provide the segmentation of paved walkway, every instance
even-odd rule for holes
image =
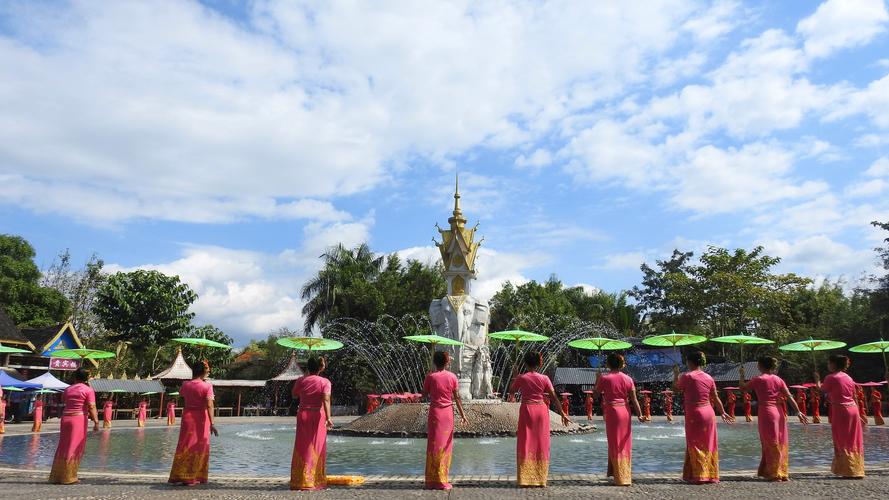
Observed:
[[[717,498],[723,500],[761,498],[782,499],[805,498],[809,499],[824,498],[886,499],[889,491],[889,468],[868,470],[868,477],[862,480],[846,480],[829,477],[824,471],[795,473],[791,481],[784,483],[767,483],[752,477],[753,471],[722,476],[724,481],[716,485],[696,486],[683,484],[674,477],[669,478],[650,475],[638,475],[632,487],[612,487],[603,477],[594,475],[554,476],[546,489],[516,489],[512,477],[454,478],[455,489],[449,492],[423,491],[421,478],[371,476],[361,488],[338,487],[320,492],[292,492],[287,489],[287,478],[211,477],[211,484],[188,488],[171,486],[165,483],[166,475],[155,475],[80,473],[82,484],[67,486],[46,484],[47,470],[34,471],[0,468],[0,496],[5,499],[109,499],[142,498],[191,499],[289,498],[298,497],[325,499],[404,498],[475,499],[494,500],[512,498],[556,498],[565,499],[601,497],[616,498],[647,496],[658,499]]]

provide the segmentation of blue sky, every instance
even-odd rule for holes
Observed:
[[[433,223],[447,220],[455,175],[459,171],[464,211],[486,237],[476,292],[489,296],[506,280],[546,279],[553,272],[564,281],[616,292],[640,281],[639,263],[667,257],[674,247],[699,252],[709,244],[750,247],[759,244],[783,259],[781,270],[854,283],[872,268],[879,235],[868,222],[889,219],[889,15],[882,0],[830,0],[823,2],[755,2],[666,0],[649,2],[434,2],[241,2],[220,0],[204,2],[3,2],[0,11],[0,127],[0,231],[24,236],[35,245],[41,266],[67,246],[80,261],[96,251],[113,270],[146,267],[180,275],[202,296],[194,307],[198,320],[222,327],[241,342],[300,322],[299,289],[327,244],[369,242],[375,250],[432,261]]]

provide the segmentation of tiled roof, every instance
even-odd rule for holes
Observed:
[[[154,379],[166,379],[189,380],[194,376],[191,368],[185,361],[180,348],[177,352],[176,357],[172,363],[167,369],[152,377]]]
[[[297,362],[296,354],[294,351],[289,358],[287,366],[276,376],[271,379],[273,381],[290,381],[295,380],[303,376],[304,374]]]
[[[51,326],[38,328],[26,328],[21,330],[23,336],[25,336],[35,347],[38,351],[42,351],[45,347],[66,325],[64,324],[60,324]]]
[[[108,392],[114,390],[122,390],[128,393],[159,392],[164,392],[164,386],[157,380],[131,380],[109,379],[90,379],[90,385],[95,392]]]
[[[0,307],[0,342],[10,342],[18,344],[28,344],[28,340],[21,333],[2,307]]]

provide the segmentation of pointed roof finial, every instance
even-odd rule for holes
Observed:
[[[455,174],[455,179],[454,210],[453,214],[456,216],[462,215],[459,203],[460,198],[459,189],[459,173]]]

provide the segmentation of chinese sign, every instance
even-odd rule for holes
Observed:
[[[75,370],[80,367],[81,363],[79,359],[52,358],[51,358],[50,361],[49,368],[55,370]]]

